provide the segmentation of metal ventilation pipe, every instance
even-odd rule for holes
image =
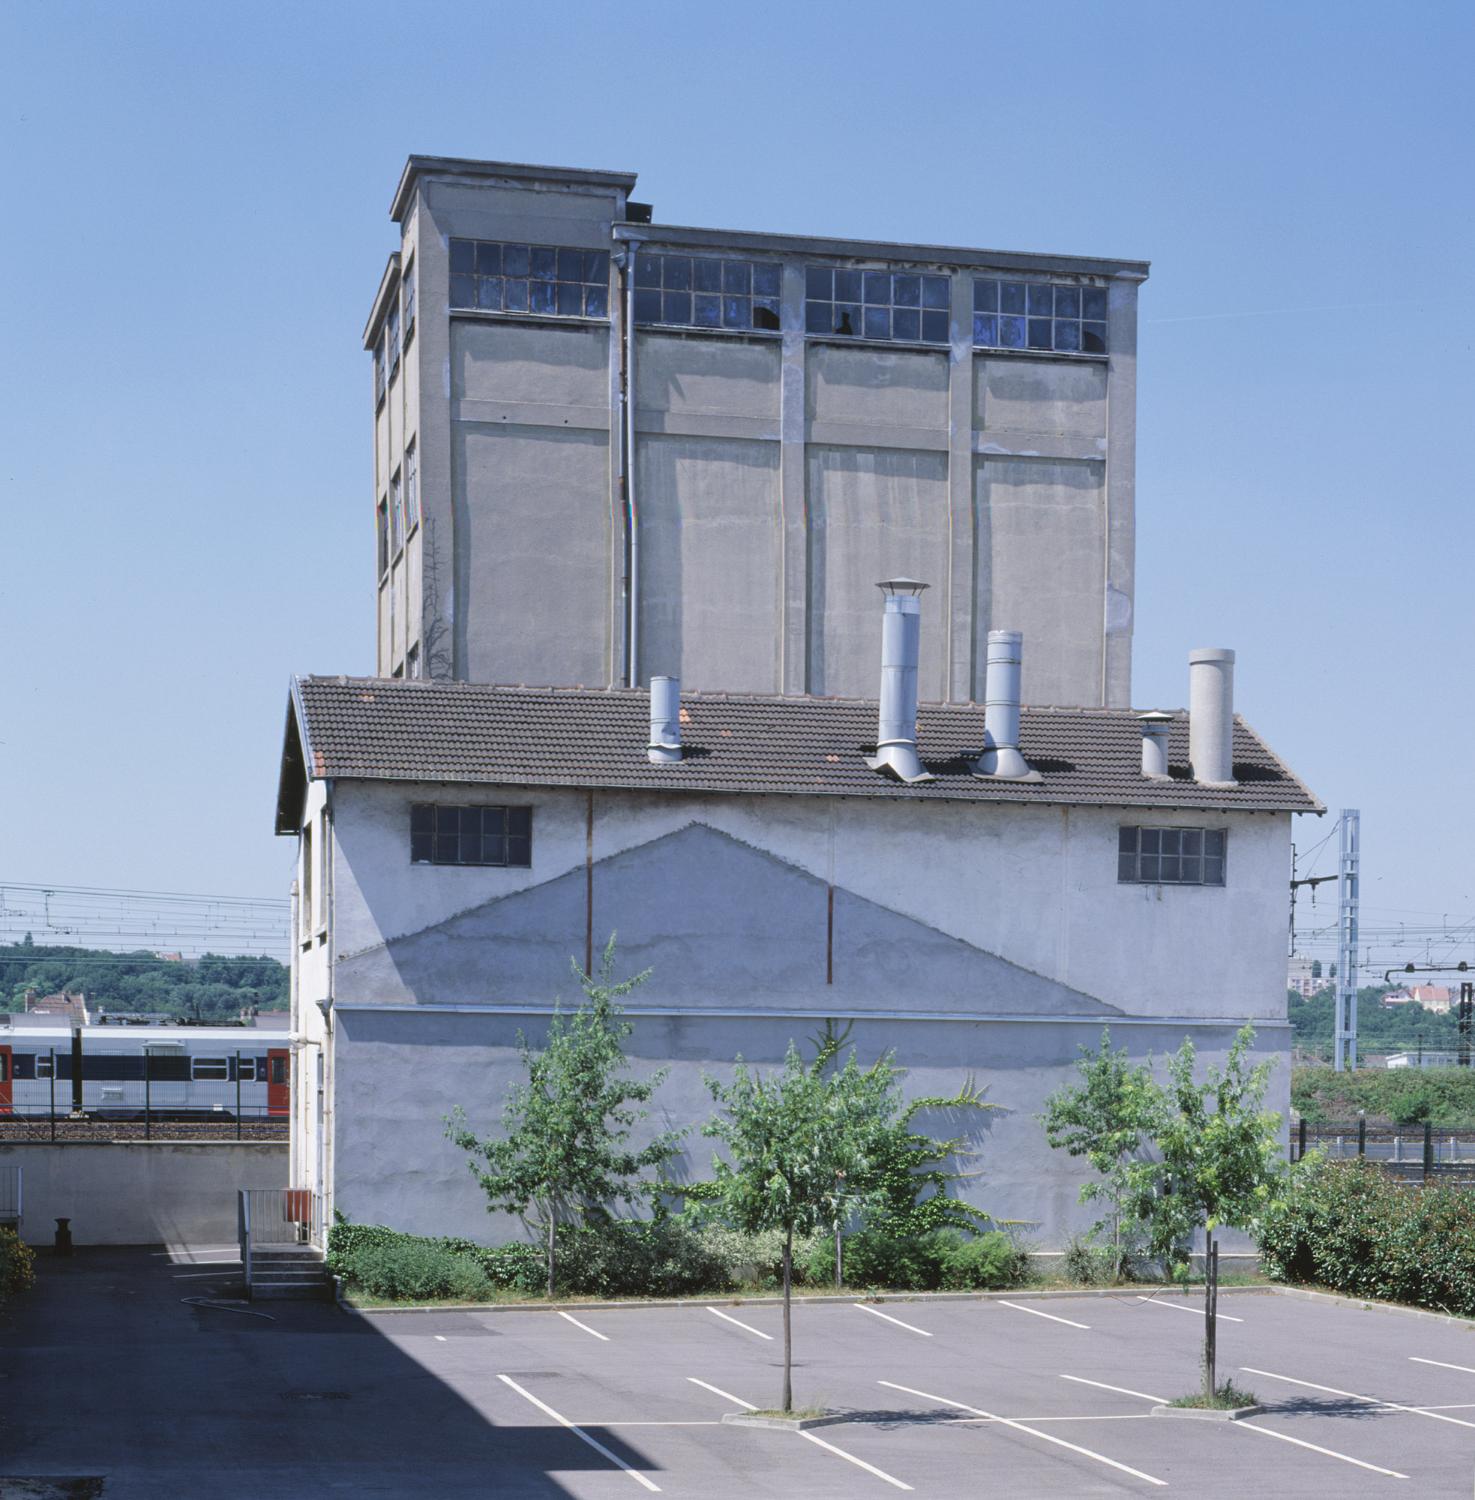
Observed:
[[[920,594],[928,585],[906,578],[895,578],[877,584],[885,596],[882,630],[882,654],[877,755],[866,760],[871,769],[888,773],[909,784],[935,779],[923,769],[917,749],[918,672],[920,636]]]
[[[984,750],[970,767],[975,776],[996,779],[1038,782],[1042,777],[1026,763],[1019,749],[1022,648],[1022,632],[995,629],[988,633],[985,690]]]
[[[1137,716],[1142,736],[1141,749],[1141,772],[1143,776],[1152,779],[1169,779],[1168,748],[1168,739],[1173,721],[1173,715],[1162,711],[1148,711]]]
[[[648,760],[658,764],[680,762],[682,758],[682,748],[680,714],[680,679],[668,676],[655,676],[650,679],[650,734],[648,746]]]
[[[1207,786],[1233,786],[1233,675],[1235,652],[1220,648],[1201,648],[1190,651],[1190,763],[1195,781]]]

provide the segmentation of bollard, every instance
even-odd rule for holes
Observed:
[[[1402,1140],[1401,1135],[1395,1135],[1393,1145],[1393,1160],[1395,1164],[1402,1163],[1402,1158],[1401,1148]]]
[[[1298,1142],[1297,1159],[1305,1158],[1307,1139],[1307,1121],[1303,1115],[1298,1124]]]
[[[1434,1146],[1432,1134],[1432,1124],[1428,1121],[1424,1121],[1423,1157],[1423,1175],[1426,1182],[1434,1164]]]
[[[1358,1124],[1358,1159],[1366,1158],[1366,1122],[1365,1117],[1359,1117]]]
[[[73,1248],[69,1217],[58,1217],[55,1222],[57,1226],[54,1241],[54,1253],[60,1257],[71,1256]]]

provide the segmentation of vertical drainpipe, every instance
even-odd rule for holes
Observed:
[[[639,687],[639,593],[640,587],[638,510],[635,472],[636,460],[635,427],[636,382],[635,295],[637,246],[632,240],[628,246],[625,274],[625,366],[623,451],[625,469],[628,565],[627,620],[627,687]]]

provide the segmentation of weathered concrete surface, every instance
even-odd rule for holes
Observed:
[[[33,1244],[51,1244],[57,1217],[69,1217],[74,1242],[79,1245],[234,1243],[237,1232],[237,1190],[243,1188],[275,1189],[288,1185],[288,1148],[285,1143],[73,1142],[63,1144],[8,1142],[0,1144],[0,1164],[23,1168],[23,1239]]]

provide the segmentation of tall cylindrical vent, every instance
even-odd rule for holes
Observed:
[[[1039,781],[1040,775],[1031,769],[1019,750],[1020,709],[1022,656],[1022,632],[995,629],[988,633],[985,690],[984,750],[971,767],[974,775],[996,779]]]
[[[1143,776],[1152,779],[1169,779],[1168,740],[1174,715],[1159,711],[1149,711],[1139,715],[1138,720],[1141,731],[1141,771]]]
[[[1200,648],[1190,652],[1190,763],[1195,781],[1208,786],[1231,786],[1235,784],[1233,777],[1233,676],[1235,652],[1220,648]]]
[[[655,676],[650,679],[650,735],[648,745],[648,759],[654,763],[670,763],[682,761],[682,748],[680,714],[680,679],[667,676]]]
[[[920,593],[928,586],[911,579],[897,578],[878,584],[885,596],[882,630],[882,661],[879,703],[877,755],[867,761],[872,769],[887,772],[904,781],[914,782],[934,779],[923,768],[917,749],[918,674],[920,639]]]

